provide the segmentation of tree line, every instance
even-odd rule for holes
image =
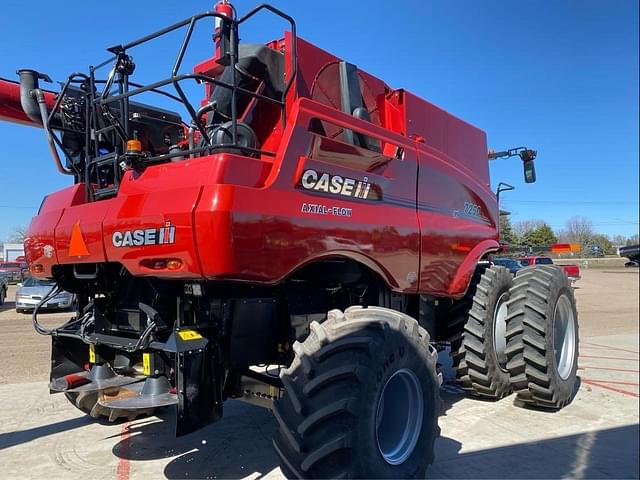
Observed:
[[[608,255],[613,255],[617,254],[616,247],[627,245],[634,245],[640,243],[639,234],[628,237],[617,235],[611,237],[595,232],[593,222],[588,218],[577,216],[570,218],[566,223],[564,228],[556,232],[545,221],[537,219],[520,221],[512,224],[508,215],[500,215],[500,239],[507,244],[519,246],[545,246],[557,243],[579,243],[582,247],[582,254],[587,255],[601,254]],[[27,227],[22,226],[16,226],[7,239],[7,243],[23,243]],[[0,249],[3,244],[0,240]]]
[[[545,221],[536,219],[520,221],[512,224],[508,215],[500,215],[500,239],[507,244],[519,246],[545,246],[557,243],[573,243],[580,244],[582,248],[581,255],[613,255],[617,254],[616,247],[627,245],[632,245],[640,243],[638,233],[628,237],[621,235],[609,236],[596,232],[592,221],[588,218],[577,216],[570,218],[566,223],[563,229],[555,231]]]

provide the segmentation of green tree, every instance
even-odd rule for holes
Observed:
[[[509,215],[500,215],[500,226],[499,224],[500,232],[500,239],[501,241],[510,245],[515,245],[519,243],[517,235],[513,231],[510,220]]]
[[[596,252],[606,255],[616,254],[616,249],[614,245],[606,235],[600,234],[595,234],[591,236],[591,237],[583,247],[583,252],[587,255],[596,255]]]
[[[557,243],[557,238],[553,231],[549,225],[545,223],[534,229],[528,231],[523,235],[522,242],[524,245],[531,246],[545,246]]]

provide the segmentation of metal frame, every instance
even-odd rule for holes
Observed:
[[[167,97],[182,104],[188,112],[191,120],[189,127],[198,130],[205,145],[196,147],[191,141],[188,150],[145,158],[144,164],[161,163],[177,156],[193,156],[225,148],[236,148],[251,154],[275,156],[275,153],[238,146],[237,126],[238,116],[236,99],[238,92],[280,107],[282,112],[281,120],[283,127],[286,121],[286,98],[297,75],[297,41],[295,21],[287,14],[268,4],[261,4],[238,19],[208,11],[193,16],[123,45],[117,45],[107,50],[115,55],[97,65],[89,67],[89,75],[78,73],[71,74],[64,85],[48,117],[50,123],[58,110],[65,95],[73,85],[79,85],[85,96],[85,132],[60,128],[59,130],[85,135],[85,163],[84,172],[74,170],[67,173],[75,175],[77,181],[86,181],[88,199],[108,198],[116,194],[122,175],[119,164],[125,152],[129,133],[129,106],[130,98],[146,92],[153,92]],[[236,68],[238,61],[238,27],[264,9],[287,21],[290,25],[292,38],[291,53],[292,62],[291,71],[280,100],[268,97],[259,93],[242,88],[237,85]],[[179,74],[196,22],[209,18],[217,18],[230,24],[229,66],[233,66],[231,83],[226,83],[204,74],[190,73]],[[130,82],[126,62],[131,61],[126,52],[133,48],[185,27],[186,31],[169,77],[147,85]],[[218,87],[231,89],[231,143],[212,145],[205,126],[201,125],[199,113],[188,99],[180,83],[189,80],[210,83]],[[97,180],[97,168],[108,163],[113,167],[114,186],[106,188],[93,188],[92,177],[94,171]],[[114,145],[114,152],[101,156],[97,140],[100,135],[109,135],[110,143]],[[110,64],[114,64],[106,80],[97,79],[96,71]],[[58,137],[51,134],[56,144],[69,156]],[[160,88],[172,84],[177,96]],[[108,107],[117,103],[119,107],[117,115],[112,114]],[[110,124],[99,129],[100,119],[106,119]],[[117,94],[110,95],[113,85],[117,85]],[[102,93],[97,92],[97,86],[103,84]]]

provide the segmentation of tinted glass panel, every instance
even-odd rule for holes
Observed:
[[[535,263],[538,264],[546,265],[549,264],[553,264],[553,263],[552,259],[544,257],[540,257],[536,259]]]

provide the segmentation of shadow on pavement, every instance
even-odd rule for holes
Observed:
[[[476,451],[460,453],[461,444],[452,438],[442,437],[436,441],[436,461],[428,471],[428,478],[638,478],[638,450],[639,426],[635,425],[593,431],[567,436]],[[120,442],[113,448],[114,455],[134,461],[139,461],[175,457],[164,467],[164,475],[170,479],[195,478],[237,478],[246,477],[259,478],[265,476],[278,467],[278,460],[271,446],[271,436],[277,427],[269,411],[233,402],[224,421],[177,440],[173,436],[173,419],[171,414],[163,416],[165,421],[151,423],[132,429],[128,446]]]
[[[458,454],[451,456],[437,444],[437,460],[428,472],[429,478],[572,478],[576,479],[593,478],[639,478],[638,452],[640,428],[637,424],[622,427],[593,431],[534,442],[523,443],[495,448]]]
[[[0,433],[0,450],[37,439],[88,425],[95,422],[90,416],[83,416],[24,430],[4,433]]]
[[[268,410],[234,401],[226,401],[225,406],[224,419],[189,435],[179,438],[175,438],[175,412],[171,409],[162,410],[158,416],[161,421],[151,422],[141,425],[133,424],[129,431],[130,436],[117,443],[113,448],[114,455],[133,461],[152,460],[175,457],[164,467],[164,473],[167,478],[236,478],[256,474],[263,476],[277,468],[279,464],[271,443],[271,438],[277,427],[274,418]]]
[[[0,306],[0,312],[11,310],[15,309],[15,301],[10,301],[9,299],[5,299],[5,300]]]

